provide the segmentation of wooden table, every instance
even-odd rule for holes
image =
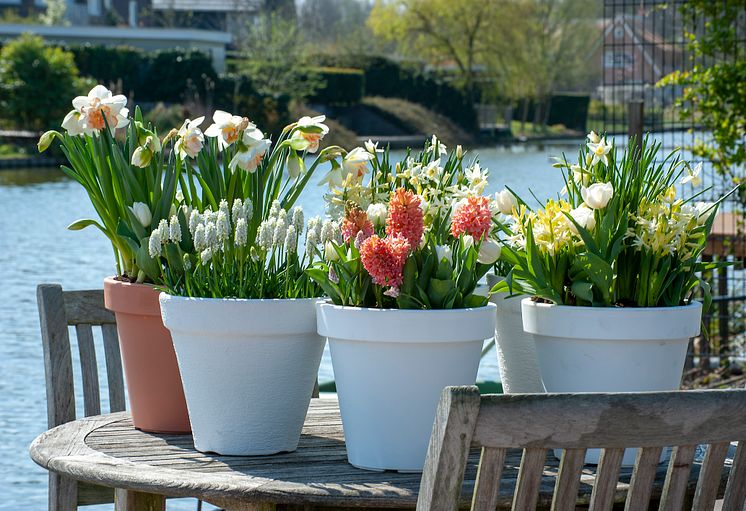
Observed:
[[[200,453],[194,449],[191,436],[151,434],[134,429],[128,413],[124,412],[86,418],[62,425],[40,435],[31,446],[31,458],[49,470],[87,482],[124,489],[176,497],[195,497],[231,510],[289,508],[330,507],[415,508],[421,474],[402,474],[394,472],[374,472],[357,469],[347,463],[342,426],[336,399],[312,399],[298,450],[292,453],[258,457],[219,456]],[[500,507],[509,508],[521,455],[517,450],[509,454],[503,474]],[[545,468],[539,505],[549,507],[559,463],[549,454]],[[462,507],[469,507],[479,453],[474,450],[470,460],[462,493]],[[588,504],[594,482],[594,467],[586,467],[580,486],[579,505]],[[623,501],[632,470],[624,467],[617,489],[619,501]],[[666,464],[661,464],[653,493],[660,495]],[[696,462],[690,484],[693,493],[700,464]],[[134,509],[138,506],[121,506]]]

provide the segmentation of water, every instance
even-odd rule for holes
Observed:
[[[74,220],[96,216],[84,190],[76,183],[67,179],[57,170],[0,171],[0,297],[0,443],[0,510],[19,509],[46,510],[47,472],[34,464],[28,456],[28,446],[35,437],[46,429],[46,405],[44,373],[35,290],[37,283],[57,282],[67,289],[101,288],[104,277],[115,273],[111,248],[103,236],[94,229],[72,232],[64,228]],[[576,144],[562,146],[519,146],[508,148],[479,150],[482,166],[490,170],[490,192],[496,191],[506,184],[527,199],[529,188],[539,197],[551,196],[564,185],[559,171],[551,167],[550,156],[558,156],[563,151],[574,155]],[[316,188],[311,185],[301,202],[308,216],[324,213]],[[499,379],[496,357],[493,351],[484,358],[479,375],[480,379]],[[332,379],[331,363],[326,352],[320,371],[320,382]],[[169,501],[169,509],[196,509],[193,501]],[[76,396],[76,403],[82,407],[82,396]]]

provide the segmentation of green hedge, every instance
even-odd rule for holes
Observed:
[[[321,55],[316,58],[322,66],[348,68],[361,68],[364,74],[364,95],[401,98],[417,103],[448,117],[467,130],[474,132],[477,128],[477,117],[475,109],[464,92],[444,81],[425,73],[415,66],[408,66],[383,57],[353,55],[349,56]]]
[[[309,100],[315,102],[332,105],[351,105],[358,104],[362,99],[365,93],[365,74],[361,69],[329,67],[322,67],[314,70],[321,78],[324,84]]]
[[[76,64],[81,74],[95,78],[100,83],[109,84],[121,82],[123,94],[134,97],[137,102],[175,102],[185,100],[188,92],[202,96],[212,88],[217,79],[217,75],[207,54],[194,50],[173,49],[150,52],[130,47],[109,47],[97,45],[69,46],[70,51],[74,54]]]
[[[547,125],[563,125],[569,129],[585,132],[589,111],[590,96],[586,94],[557,94],[550,97],[550,110]],[[532,101],[529,105],[528,112],[526,120],[530,122],[534,120],[535,103]],[[520,105],[513,110],[513,120],[521,120],[523,113],[523,109]]]

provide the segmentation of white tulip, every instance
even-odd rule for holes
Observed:
[[[715,213],[716,209],[717,209],[715,204],[711,202],[697,202],[694,206],[697,213],[697,221],[699,225],[702,225],[708,221],[711,215]]]
[[[143,227],[149,227],[151,223],[152,219],[152,215],[150,210],[148,206],[144,203],[140,202],[135,202],[130,208],[135,217],[136,217]]]
[[[462,239],[462,242],[464,250],[468,250],[469,248],[473,247],[474,243],[474,238],[470,235],[464,235]]]
[[[453,263],[452,250],[450,246],[446,245],[437,245],[436,248],[436,254],[438,262],[442,262],[445,259],[448,263],[452,265]]]
[[[586,188],[585,186],[581,190],[581,194],[584,201],[587,206],[593,209],[601,209],[607,206],[614,194],[613,185],[610,183],[595,183]]]
[[[593,210],[584,205],[582,205],[577,208],[573,209],[569,212],[570,215],[575,221],[579,225],[585,229],[591,231],[595,228],[596,223]],[[575,224],[571,222],[568,222],[570,230],[576,234],[578,234],[578,230]]]
[[[492,265],[500,258],[501,252],[501,245],[496,241],[492,239],[485,239],[480,245],[477,259],[480,264]]]
[[[508,215],[512,214],[514,208],[518,208],[518,203],[517,199],[510,190],[506,188],[501,191],[497,192],[495,196],[495,202],[500,212],[505,215]]]
[[[374,203],[369,205],[366,212],[368,219],[372,222],[374,226],[379,227],[384,226],[388,215],[387,206],[383,203]]]
[[[327,241],[325,244],[324,256],[327,261],[331,262],[335,261],[339,259],[339,255],[336,250],[333,243],[331,241]]]

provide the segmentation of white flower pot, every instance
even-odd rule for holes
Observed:
[[[677,390],[680,386],[689,340],[700,333],[702,304],[697,301],[685,306],[648,308],[592,307],[563,306],[535,302],[529,298],[522,300],[523,327],[534,337],[542,380],[547,392],[632,392]],[[622,464],[629,465],[634,463],[635,450],[628,448]],[[598,462],[598,450],[590,450],[586,462]]]
[[[191,298],[172,296],[161,292],[160,300],[163,323],[171,332],[183,383],[196,450],[227,455],[264,455],[293,450],[297,447],[323,351],[325,340],[316,333],[315,299],[281,300],[254,300]]]
[[[494,335],[495,307],[492,303],[480,308],[448,310],[404,310],[345,307],[320,302],[317,306],[318,333],[328,337],[340,406],[349,462],[356,467],[373,470],[422,471],[438,401],[443,388],[450,385],[471,385],[475,383],[484,341]]]
[[[529,393],[543,393],[544,389],[541,380],[533,336],[523,330],[521,307],[521,301],[527,295],[519,295],[508,298],[509,293],[505,292],[492,294],[491,300],[497,307],[496,316],[495,345],[503,390],[506,394]],[[490,288],[505,279],[491,273],[486,276]]]

